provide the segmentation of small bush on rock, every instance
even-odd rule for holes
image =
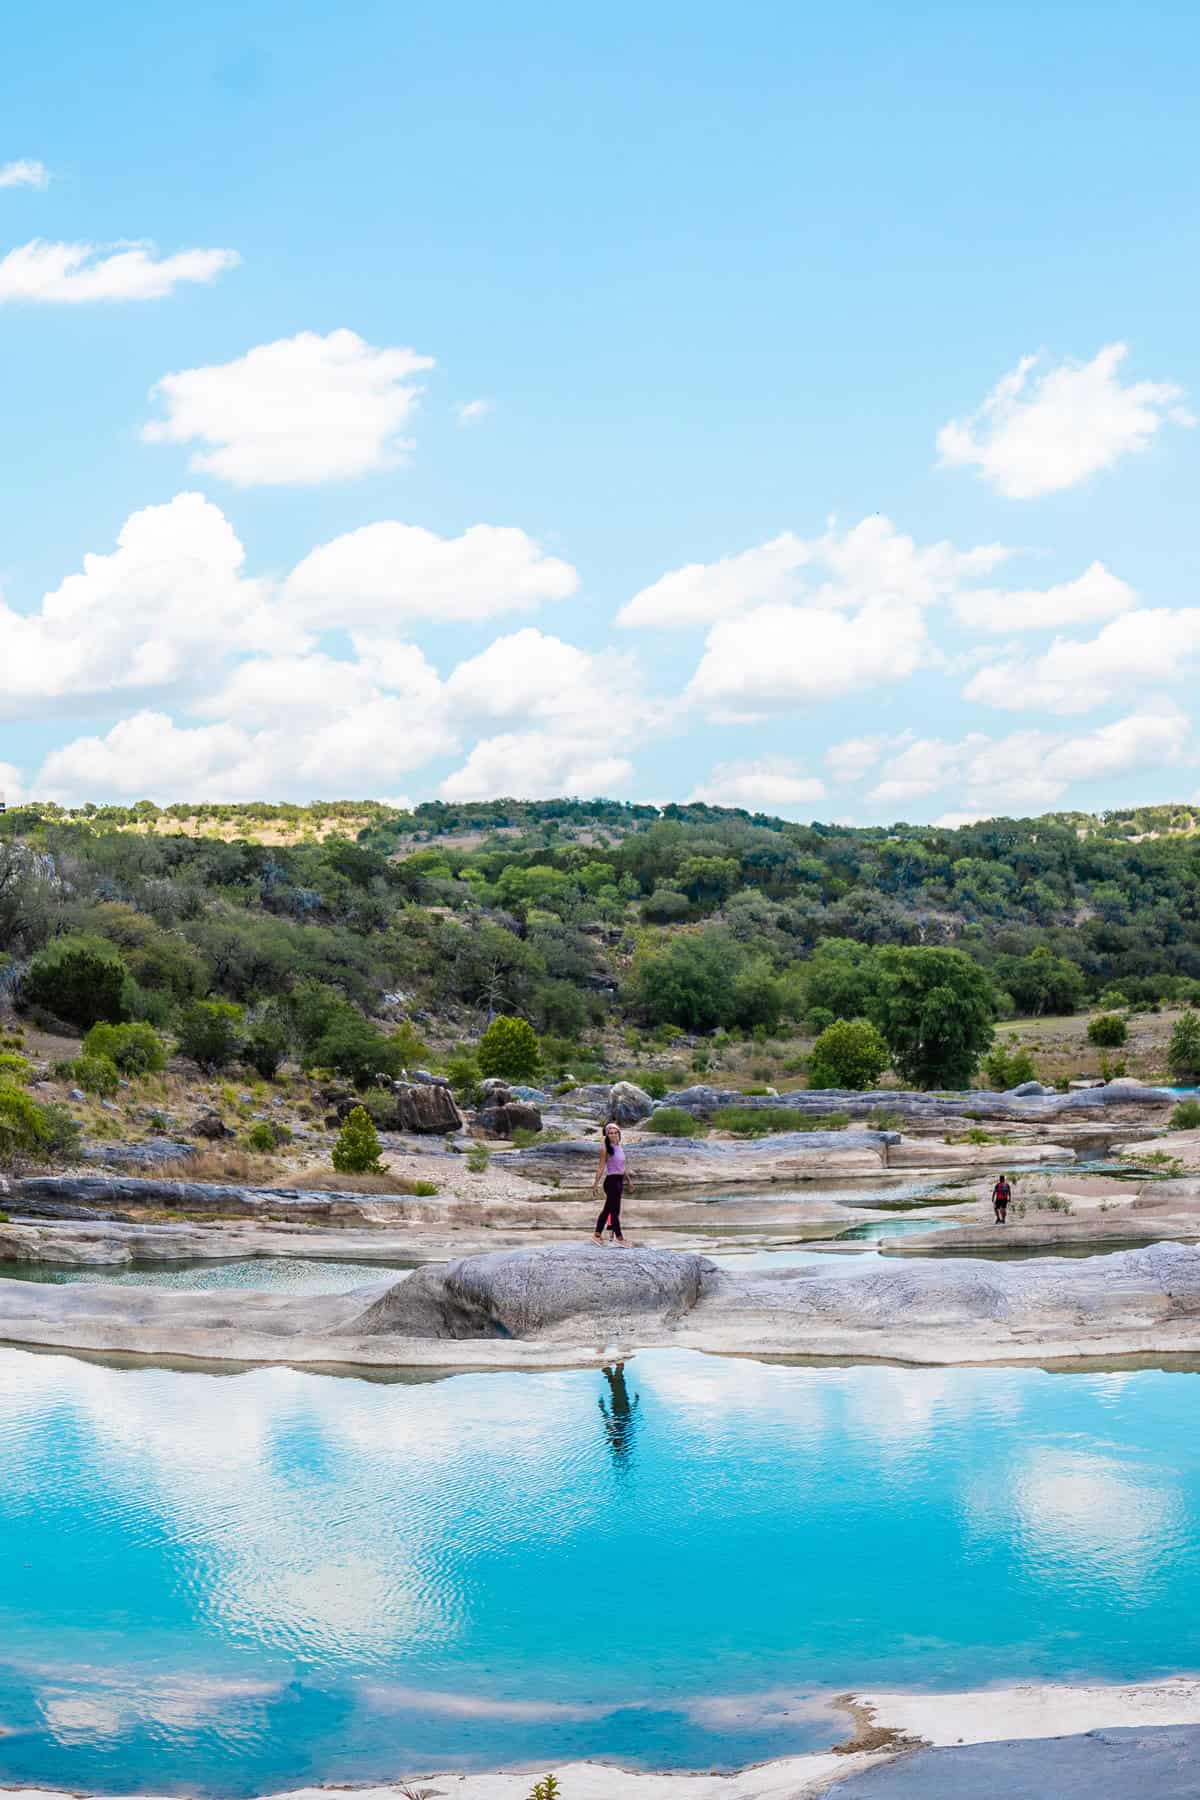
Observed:
[[[266,1120],[260,1120],[250,1124],[245,1135],[246,1148],[259,1153],[272,1154],[291,1139],[292,1135],[288,1127]]]
[[[682,1107],[659,1107],[646,1122],[646,1127],[649,1131],[671,1137],[683,1138],[699,1135],[704,1130],[700,1122]]]
[[[1037,1078],[1033,1062],[1026,1049],[1011,1049],[998,1042],[984,1059],[982,1067],[989,1088],[999,1091],[1005,1091]]]
[[[1096,1046],[1116,1047],[1127,1042],[1128,1032],[1125,1020],[1118,1013],[1105,1013],[1092,1018],[1088,1023],[1087,1036],[1090,1043]]]
[[[483,1078],[495,1077],[521,1083],[532,1081],[540,1066],[540,1046],[532,1026],[524,1019],[503,1015],[494,1019],[483,1035],[478,1046],[477,1061]]]
[[[1200,1100],[1188,1099],[1175,1107],[1170,1117],[1170,1126],[1172,1130],[1194,1130],[1200,1128]]]
[[[381,1157],[381,1146],[374,1124],[366,1110],[361,1106],[355,1106],[342,1127],[332,1153],[333,1168],[342,1173],[370,1173],[381,1174],[385,1172]]]
[[[103,1098],[112,1098],[119,1090],[120,1076],[116,1065],[108,1056],[84,1054],[71,1065],[72,1078],[84,1092]]]

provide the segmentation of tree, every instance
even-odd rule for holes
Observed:
[[[691,1032],[706,1032],[734,1023],[737,1010],[734,983],[745,961],[745,952],[727,933],[708,931],[675,938],[662,949],[643,954],[636,963],[630,992],[633,1003],[650,1024],[672,1024]]]
[[[363,1106],[355,1106],[343,1124],[332,1153],[333,1167],[340,1173],[372,1173],[381,1174],[385,1172],[381,1159],[381,1145],[373,1121]]]
[[[477,1060],[481,1076],[485,1078],[493,1077],[519,1082],[528,1082],[537,1074],[541,1061],[539,1039],[527,1020],[501,1014],[491,1022],[479,1042]]]
[[[1041,945],[1026,956],[1002,956],[997,959],[996,972],[997,981],[1011,996],[1019,1013],[1029,1016],[1074,1013],[1083,1002],[1085,986],[1083,974],[1076,964],[1053,954],[1047,946]]]
[[[1128,1033],[1126,1022],[1119,1013],[1111,1012],[1097,1015],[1090,1020],[1087,1027],[1088,1041],[1095,1046],[1108,1048],[1122,1045],[1127,1041]]]
[[[1167,1059],[1171,1073],[1177,1077],[1188,1077],[1200,1074],[1200,1013],[1190,1010],[1183,1013],[1177,1021],[1172,1031],[1168,1046]]]
[[[877,1029],[868,1019],[860,1019],[834,1021],[818,1037],[809,1060],[808,1083],[810,1088],[831,1088],[861,1090],[873,1087],[888,1064],[889,1056],[887,1044]]]
[[[72,934],[56,939],[34,957],[23,984],[22,995],[25,1005],[40,1006],[55,1016],[86,1029],[101,1021],[119,1021],[124,1014],[123,995],[129,972],[119,952],[103,939],[85,934]]]
[[[234,1003],[215,1001],[193,1001],[183,1009],[178,1030],[179,1052],[205,1069],[212,1071],[224,1068],[237,1059],[243,1047],[242,1022],[242,1009]]]
[[[350,1007],[344,1005],[328,1020],[322,1033],[311,1045],[304,1058],[305,1067],[328,1069],[345,1076],[361,1088],[369,1087],[379,1076],[396,1077],[404,1067],[402,1047]]]
[[[812,1020],[826,1010],[836,1018],[852,1018],[865,1016],[877,985],[878,975],[875,950],[850,938],[826,938],[817,944],[802,970],[805,987],[805,1016]]]
[[[142,1075],[161,1072],[167,1067],[166,1049],[161,1038],[151,1025],[141,1022],[116,1024],[101,1022],[91,1028],[84,1039],[84,1055],[90,1057],[98,1057],[110,1060],[118,1070],[127,1075]]]
[[[1028,1050],[1018,1048],[1009,1048],[998,1042],[985,1057],[983,1065],[984,1074],[990,1088],[999,1091],[1006,1091],[1037,1078],[1035,1068]]]
[[[890,1048],[892,1067],[914,1087],[966,1088],[980,1058],[991,1045],[996,1006],[995,991],[985,974],[960,950],[933,947],[886,948],[877,953],[880,986],[870,1012]]]

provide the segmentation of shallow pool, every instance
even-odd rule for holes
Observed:
[[[384,1385],[276,1369],[222,1376],[100,1363],[0,1350],[0,1780],[116,1791],[264,1793],[305,1782],[394,1778],[425,1768],[600,1754],[666,1767],[731,1764],[828,1743],[840,1733],[820,1699],[858,1684],[964,1685],[1078,1675],[1130,1680],[1200,1664],[1200,1445],[1193,1427],[1200,1377],[1180,1374],[788,1367],[664,1350],[604,1371],[493,1374]]]
[[[88,1283],[194,1291],[202,1289],[237,1289],[305,1294],[336,1293],[387,1277],[402,1279],[415,1265],[357,1263],[295,1258],[248,1258],[223,1262],[198,1262],[169,1265],[64,1266],[0,1262],[0,1278],[29,1280],[44,1283]]]

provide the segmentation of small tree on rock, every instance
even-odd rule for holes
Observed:
[[[372,1119],[364,1107],[355,1105],[343,1124],[332,1153],[332,1160],[335,1170],[342,1173],[369,1173],[380,1174],[385,1172],[381,1159],[381,1144]]]
[[[519,1082],[528,1082],[537,1074],[540,1063],[540,1044],[532,1026],[524,1019],[503,1015],[494,1019],[483,1035],[478,1046],[477,1061],[481,1075]]]
[[[810,1088],[828,1088],[864,1090],[875,1085],[889,1061],[888,1047],[878,1030],[868,1019],[840,1019],[827,1026],[816,1040],[808,1067],[808,1084]]]

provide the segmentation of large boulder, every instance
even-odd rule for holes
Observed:
[[[699,1299],[706,1279],[716,1276],[714,1265],[698,1255],[656,1249],[600,1247],[588,1243],[495,1252],[446,1264],[428,1264],[388,1290],[341,1328],[350,1336],[370,1336],[382,1334],[423,1338],[521,1338],[619,1331],[632,1322],[670,1326],[690,1311]]]
[[[609,1089],[608,1102],[608,1119],[623,1127],[637,1125],[652,1114],[655,1104],[651,1097],[634,1083],[622,1080],[617,1082]]]
[[[501,1104],[487,1105],[476,1112],[473,1122],[475,1127],[489,1136],[499,1139],[510,1139],[514,1131],[520,1129],[539,1133],[543,1126],[542,1113],[537,1105],[516,1099],[511,1099]]]
[[[464,1123],[449,1086],[398,1081],[393,1086],[395,1105],[393,1129],[424,1135],[445,1135],[460,1131]]]
[[[209,1110],[199,1116],[191,1128],[194,1135],[211,1142],[229,1140],[235,1135],[216,1111]]]

